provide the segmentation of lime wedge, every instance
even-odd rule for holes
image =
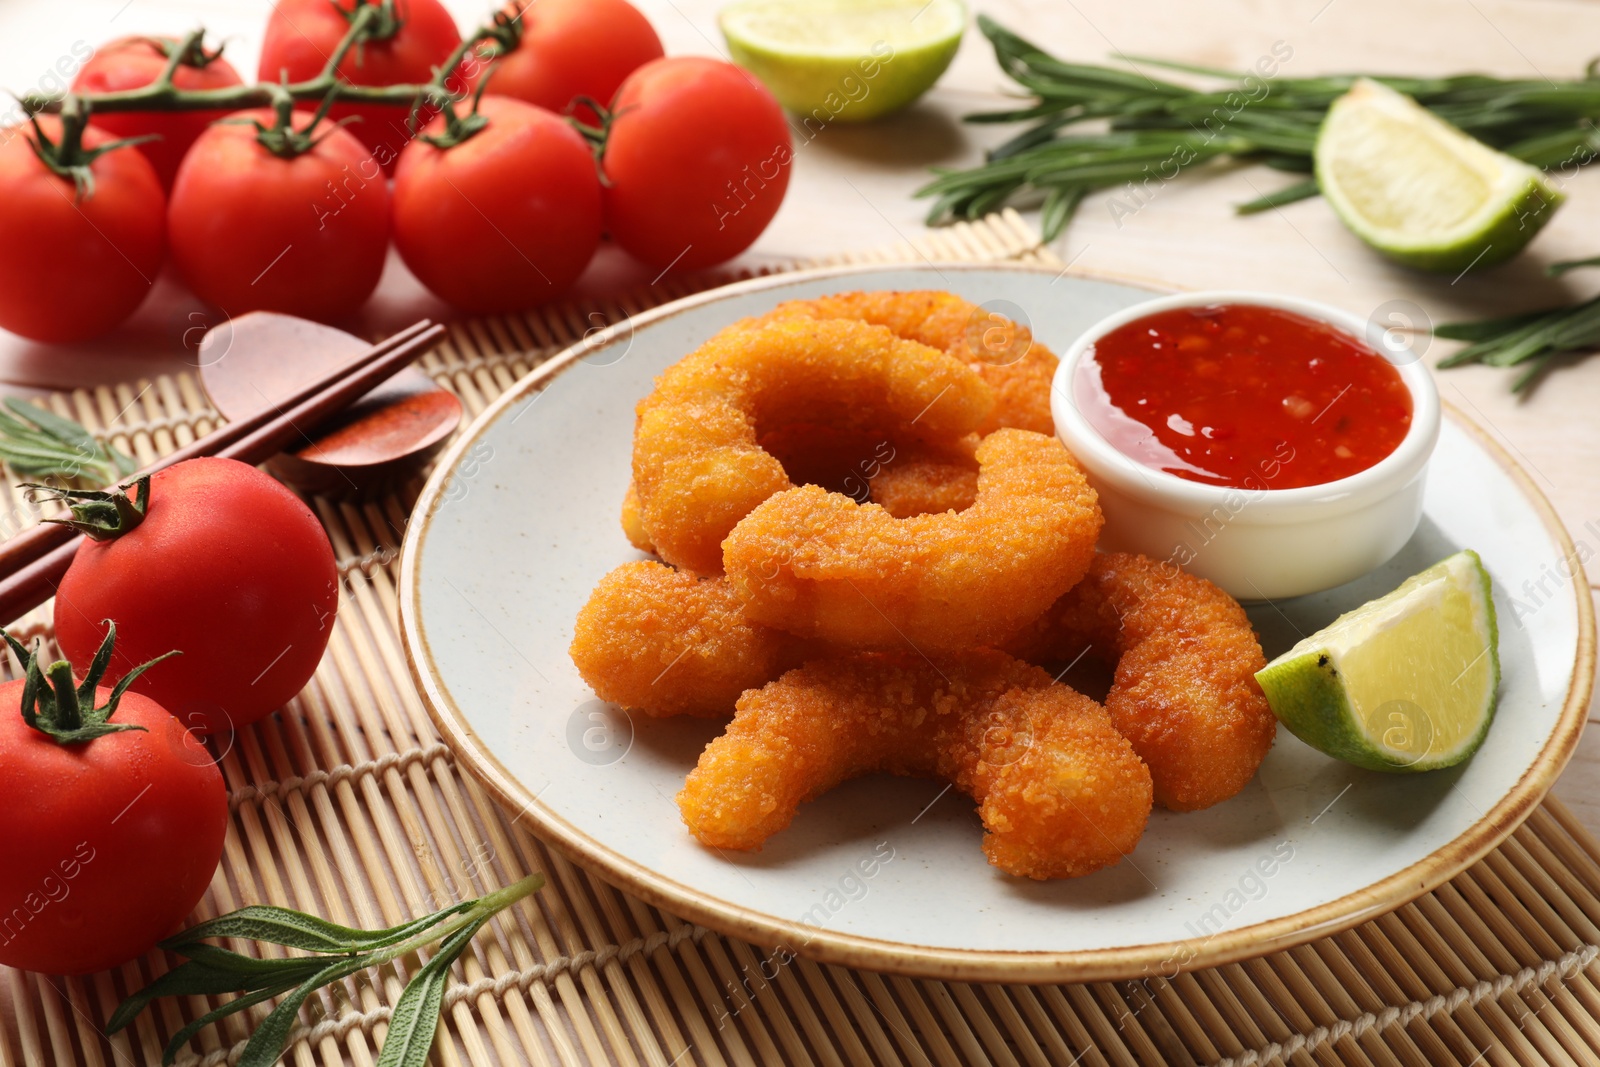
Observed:
[[[787,109],[820,126],[835,121],[865,121],[907,106],[930,88],[944,72],[956,52],[967,18],[962,0],[740,0],[723,8],[718,19],[734,60],[761,80]]]
[[[1546,222],[1563,199],[1540,170],[1484,145],[1427,111],[1409,97],[1370,79],[1358,79],[1347,93],[1332,104],[1315,145],[1315,171],[1322,192],[1346,225],[1367,244],[1400,262],[1426,270],[1454,273],[1503,261],[1522,249]]]
[[[1452,766],[1468,758],[1483,743],[1493,717],[1499,674],[1496,619],[1488,576],[1476,552],[1459,552],[1407,580],[1391,593],[1346,614],[1273,661],[1256,675],[1276,716],[1299,738],[1325,753],[1371,770],[1415,772]]]

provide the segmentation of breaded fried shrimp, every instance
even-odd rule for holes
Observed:
[[[978,467],[976,500],[964,511],[897,519],[885,509],[808,485],[770,497],[735,526],[723,545],[725,570],[753,621],[850,648],[963,650],[999,642],[1038,615],[1081,578],[1089,564],[1102,523],[1097,498],[1076,461],[1055,437],[1004,428],[983,439],[976,452]]]
[[[684,820],[699,841],[718,848],[753,850],[790,823],[800,804],[855,776],[874,771],[944,779],[976,801],[986,830],[983,847],[991,863],[1009,873],[1039,879],[1081,876],[1115,863],[1138,843],[1152,807],[1149,774],[1098,703],[1053,680],[1047,672],[989,650],[939,658],[937,667],[913,654],[857,654],[812,661],[760,689],[745,693],[726,732],[707,746],[677,799]]]
[[[654,392],[638,405],[632,470],[641,532],[665,561],[708,575],[721,572],[721,542],[734,525],[767,497],[793,486],[779,461],[758,445],[759,427],[816,418],[830,422],[855,421],[903,439],[952,440],[968,434],[986,417],[994,401],[990,388],[965,364],[933,348],[897,337],[887,329],[854,321],[797,319],[727,329],[659,376]]]
[[[1111,718],[1151,770],[1157,803],[1176,812],[1202,809],[1238,794],[1254,775],[1274,741],[1277,723],[1253,675],[1266,665],[1260,644],[1243,610],[1233,598],[1208,581],[1185,573],[1174,565],[1136,554],[1097,554],[1082,581],[1003,646],[1008,652],[1036,663],[1070,660],[1085,650],[1115,667],[1115,681],[1105,703]]]
[[[1006,426],[1048,434],[1053,432],[1049,393],[1058,359],[1046,346],[1034,339],[1026,326],[945,291],[873,291],[843,293],[814,299],[787,301],[755,321],[770,321],[787,318],[854,319],[886,327],[899,336],[937,348],[971,366],[995,391],[995,407],[977,431],[985,434]]]
[[[703,578],[651,561],[638,561],[622,565],[603,577],[578,615],[569,653],[582,676],[600,698],[658,717],[676,716],[727,717],[744,689],[762,686],[802,660],[807,646],[797,638],[746,621],[738,598],[721,578]]]

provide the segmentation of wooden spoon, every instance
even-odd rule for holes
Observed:
[[[416,368],[406,368],[326,422],[308,428],[302,444],[275,457],[268,465],[278,478],[302,491],[332,496],[361,497],[376,495],[398,484],[439,451],[461,421],[461,402]],[[311,380],[369,347],[369,343],[344,331],[293,316],[260,311],[244,314],[208,331],[199,345],[200,380],[215,409],[231,421],[279,404]]]

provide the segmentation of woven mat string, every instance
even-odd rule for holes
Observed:
[[[1320,1026],[1304,1034],[1296,1034],[1288,1039],[1215,1062],[1212,1067],[1252,1067],[1281,1058],[1285,1060],[1301,1052],[1310,1054],[1323,1045],[1351,1036],[1358,1039],[1370,1032],[1383,1030],[1397,1023],[1407,1025],[1418,1019],[1428,1020],[1442,1013],[1452,1014],[1464,1007],[1474,1007],[1487,999],[1498,999],[1508,993],[1521,994],[1556,977],[1566,982],[1600,957],[1600,945],[1585,944],[1552,960],[1546,960],[1511,974],[1504,974],[1419,1001],[1367,1013],[1350,1020],[1339,1020],[1331,1026]]]

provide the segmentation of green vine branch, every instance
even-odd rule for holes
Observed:
[[[206,89],[181,89],[173,82],[176,70],[194,57],[215,57],[216,53],[205,51],[203,27],[194,30],[165,50],[168,59],[161,74],[145,86],[112,92],[51,95],[32,91],[19,99],[27,115],[60,114],[64,130],[58,143],[50,146],[47,166],[74,177],[87,171],[86,153],[77,145],[90,114],[270,108],[279,116],[273,129],[290,130],[293,105],[313,100],[328,105],[336,94],[340,104],[385,104],[411,107],[413,122],[421,109],[438,108],[457,139],[464,139],[483,125],[456,117],[453,106],[467,96],[466,86],[450,87],[463,60],[471,53],[489,63],[517,49],[521,39],[520,16],[501,12],[463,38],[427,83],[380,86],[355,85],[337,71],[351,50],[391,37],[401,25],[392,0],[359,0],[349,16],[349,28],[317,76],[298,82],[270,82]],[[258,135],[269,148],[280,154],[295,147],[283,138],[268,144],[269,131],[264,128]],[[132,142],[124,141],[94,151],[100,152]]]

